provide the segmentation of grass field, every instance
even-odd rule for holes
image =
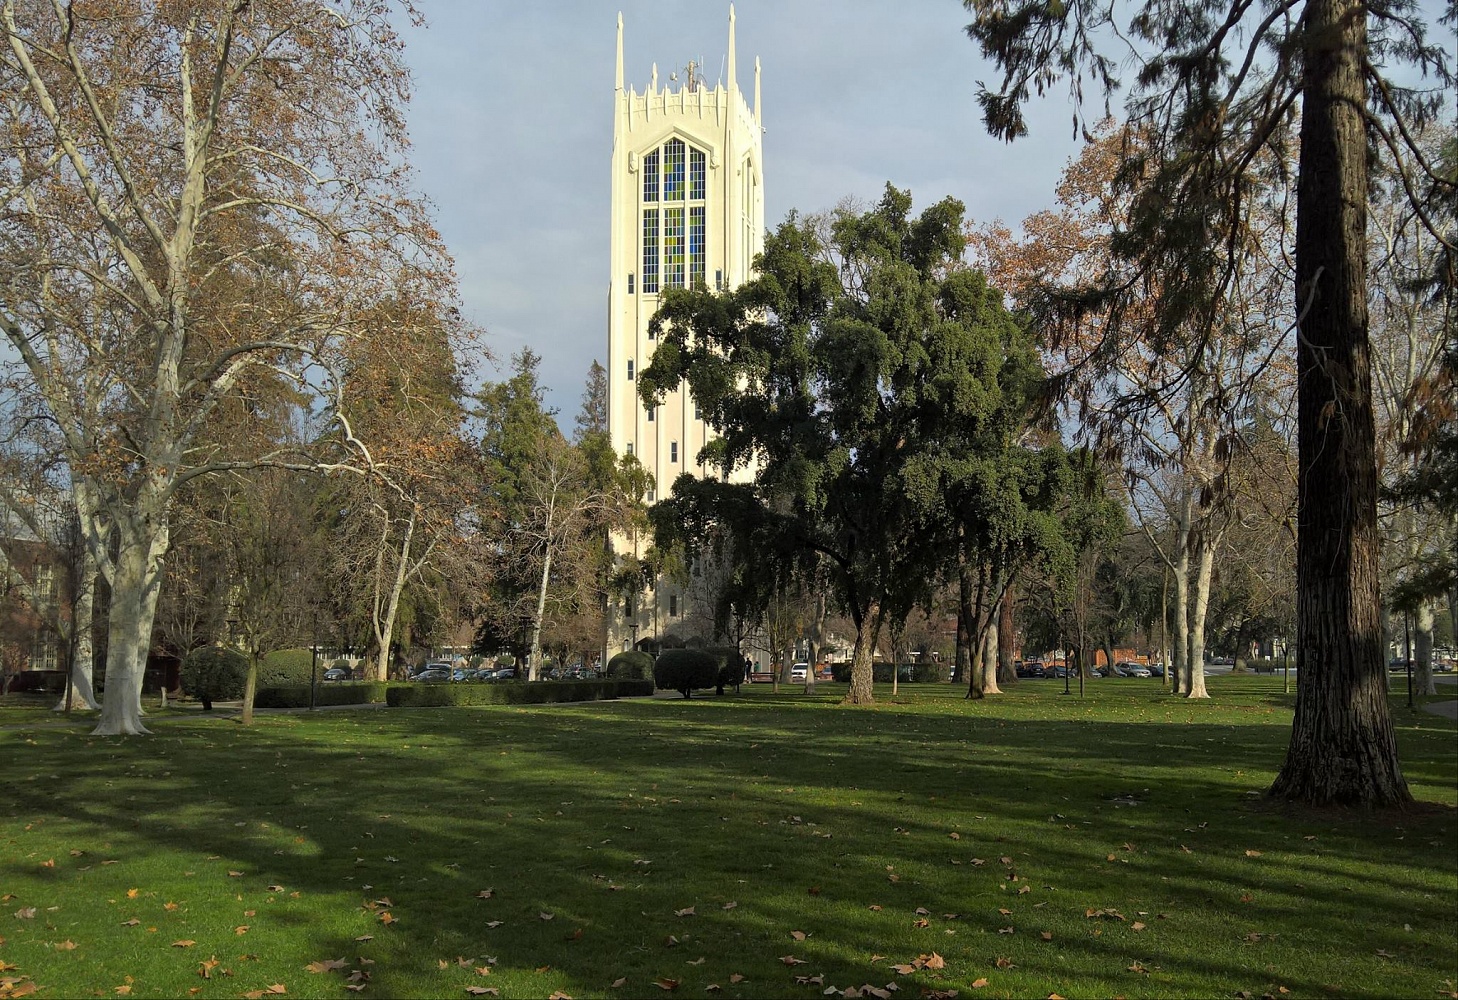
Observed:
[[[746,688],[740,696],[519,708],[342,711],[261,716],[253,729],[191,712],[157,719],[154,738],[91,738],[85,726],[0,709],[0,984],[0,997],[38,988],[38,996],[349,996],[628,996],[813,997],[868,986],[901,999],[923,996],[1438,996],[1458,989],[1458,738],[1453,722],[1395,707],[1405,771],[1421,803],[1402,813],[1296,810],[1263,800],[1289,737],[1290,707],[1277,678],[1212,678],[1210,703],[1170,699],[1151,680],[1096,681],[1085,699],[1061,697],[1061,683],[1026,681],[1005,697],[972,704],[947,687],[908,687],[871,710],[839,706],[840,686],[822,684],[816,697]]]

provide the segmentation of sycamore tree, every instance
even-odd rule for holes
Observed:
[[[1146,142],[1117,181],[1134,195],[1112,245],[1135,275],[1178,275],[1180,291],[1161,302],[1155,327],[1144,334],[1156,348],[1206,339],[1221,319],[1223,298],[1233,279],[1261,170],[1295,161],[1294,276],[1287,298],[1295,321],[1299,467],[1297,639],[1302,677],[1288,754],[1271,794],[1308,803],[1398,804],[1409,800],[1386,701],[1376,508],[1377,471],[1368,332],[1366,221],[1369,161],[1413,153],[1404,188],[1417,206],[1452,186],[1412,142],[1414,124],[1439,112],[1453,85],[1451,51],[1428,42],[1423,22],[1406,1],[1363,4],[1355,0],[1276,0],[1262,4],[1145,0],[1126,7],[1101,0],[1048,4],[1033,0],[963,0],[975,18],[967,31],[1003,76],[979,95],[989,132],[1010,140],[1026,133],[1023,105],[1064,80],[1069,80],[1079,123],[1085,85],[1112,95],[1121,57],[1136,70],[1127,112]],[[1075,297],[1073,310],[1137,302],[1143,284],[1117,272]],[[1406,87],[1395,71],[1399,66],[1409,81],[1425,77],[1429,90]],[[1130,335],[1116,323],[1105,326],[1110,338]],[[1445,239],[1437,226],[1426,226],[1431,239]]]
[[[319,459],[292,445],[252,451],[252,435],[203,436],[220,402],[245,395],[256,380],[286,378],[312,398],[308,416],[321,423],[338,417],[346,387],[332,376],[340,343],[366,334],[374,305],[390,297],[439,302],[454,294],[449,262],[420,202],[411,196],[403,106],[409,85],[390,4],[363,0],[206,0],[182,5],[8,0],[0,4],[0,129],[5,155],[0,158],[0,326],[10,350],[1,363],[31,413],[52,422],[60,439],[84,533],[110,591],[106,690],[98,734],[142,733],[140,691],[176,493],[195,477],[262,464],[313,465]],[[362,451],[337,450],[325,462],[368,462]]]

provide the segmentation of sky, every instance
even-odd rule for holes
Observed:
[[[606,355],[610,172],[617,12],[624,14],[625,82],[642,93],[657,62],[660,84],[693,59],[711,83],[720,78],[727,45],[729,3],[716,0],[532,0],[423,0],[428,27],[405,30],[406,57],[416,80],[410,118],[419,190],[433,202],[439,227],[456,261],[465,313],[480,327],[501,371],[524,345],[542,355],[541,376],[563,428],[571,428],[590,363]],[[1029,137],[1008,145],[985,134],[976,100],[978,80],[994,86],[999,78],[962,30],[970,17],[957,0],[740,0],[735,4],[739,87],[752,102],[754,57],[761,59],[766,226],[775,227],[793,208],[803,213],[830,209],[845,196],[875,202],[888,181],[910,192],[922,208],[952,194],[964,202],[971,220],[1016,222],[1053,202],[1053,186],[1076,146],[1071,133],[1072,109],[1062,91],[1031,109]]]

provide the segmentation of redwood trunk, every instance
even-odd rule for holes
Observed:
[[[1308,0],[1304,13],[1306,38],[1297,212],[1296,279],[1298,394],[1298,551],[1297,637],[1300,675],[1291,742],[1271,795],[1312,804],[1393,805],[1412,799],[1399,764],[1385,688],[1378,554],[1375,439],[1367,332],[1365,228],[1368,191],[1364,115],[1366,96],[1362,67],[1366,46],[1366,13],[1356,0]]]

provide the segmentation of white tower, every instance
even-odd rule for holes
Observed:
[[[611,273],[608,308],[609,428],[617,452],[634,454],[654,479],[654,499],[682,473],[706,474],[696,459],[709,434],[685,387],[668,394],[663,404],[650,411],[636,395],[636,374],[650,362],[656,344],[649,338],[649,323],[663,290],[704,284],[711,289],[733,288],[748,278],[754,256],[762,250],[764,233],[759,65],[756,58],[753,107],[738,89],[734,10],[730,5],[726,79],[710,85],[692,62],[660,89],[656,63],[646,93],[624,87],[623,18],[618,15],[611,196]],[[634,612],[652,616],[659,632],[681,613],[681,600],[657,594],[656,606]],[[632,540],[618,540],[619,551],[636,547]],[[611,641],[620,650],[625,634]]]

